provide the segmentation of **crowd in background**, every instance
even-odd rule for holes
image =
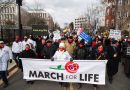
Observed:
[[[127,53],[127,48],[130,44],[130,40],[129,38],[119,39],[121,40],[116,40],[112,38],[111,39],[106,37],[99,37],[98,35],[92,36],[93,38],[91,42],[86,42],[85,40],[81,39],[75,34],[73,35],[67,36],[63,35],[61,39],[53,41],[53,36],[44,38],[41,36],[39,36],[35,37],[31,35],[27,36],[24,36],[24,40],[20,40],[20,36],[16,36],[15,40],[12,45],[12,51],[13,57],[10,55],[7,61],[11,59],[15,60],[16,63],[19,68],[23,71],[22,67],[22,63],[20,59],[18,58],[32,58],[45,59],[49,59],[53,61],[58,59],[61,60],[71,60],[69,59],[78,60],[108,60],[107,65],[107,75],[109,79],[109,81],[111,84],[113,80],[113,76],[118,72],[119,62],[120,62],[124,65],[124,69],[125,73],[128,78],[130,77],[130,66],[129,55],[125,54]],[[2,52],[2,48],[7,48],[4,42],[0,42],[0,49]],[[3,74],[4,79],[3,80],[5,83],[5,85],[8,85],[8,82],[4,75]],[[65,87],[67,87],[67,84],[63,85],[65,84],[59,83]],[[93,85],[95,90],[97,89],[97,85]],[[79,86],[79,90],[82,86],[82,84],[78,84]],[[32,84],[33,82],[27,80],[27,83],[31,83]],[[3,54],[0,54],[0,61],[1,59]],[[125,60],[122,60],[122,58],[125,58]],[[6,70],[7,69],[3,70],[6,71]]]

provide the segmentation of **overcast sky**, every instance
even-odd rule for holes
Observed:
[[[31,9],[31,8],[33,9],[37,6],[39,7],[37,8],[42,8],[44,9],[51,14],[55,21],[58,22],[61,27],[65,26],[64,25],[64,23],[71,23],[69,22],[74,21],[75,18],[86,13],[87,12],[87,8],[89,8],[93,6],[95,6],[99,4],[99,0],[25,0],[24,3],[25,1],[25,6]]]

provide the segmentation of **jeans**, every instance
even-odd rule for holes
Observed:
[[[8,84],[7,75],[6,76],[6,71],[0,71],[0,74],[2,79],[5,84]]]
[[[18,57],[19,57],[19,53],[13,53],[13,58],[15,61],[18,67],[19,64]]]

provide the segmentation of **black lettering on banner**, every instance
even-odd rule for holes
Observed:
[[[92,78],[93,74],[88,74],[88,81],[90,81],[93,77]]]
[[[40,71],[39,70],[38,78],[42,78],[40,77],[44,78],[44,76],[42,72]]]
[[[49,72],[45,72],[45,78],[46,78],[50,79],[50,75]]]
[[[53,76],[57,74],[53,72],[52,71],[51,76],[52,79],[56,79],[56,76]]]
[[[29,71],[29,77],[37,77],[37,75],[36,71]]]
[[[62,72],[60,76],[58,72],[57,74],[57,80],[65,80],[64,79],[63,74]],[[60,79],[60,78],[61,78],[62,79]]]
[[[99,82],[99,74],[94,74],[94,82]]]
[[[85,74],[85,81],[89,80],[87,78],[87,76],[89,75]]]
[[[84,81],[83,77],[82,79],[82,74],[80,74],[80,81]]]

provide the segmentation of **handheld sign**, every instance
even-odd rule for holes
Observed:
[[[46,35],[50,34],[48,32],[48,26],[46,25],[32,25],[32,29],[33,35],[48,36]]]
[[[90,35],[88,35],[84,32],[83,31],[80,35],[80,37],[86,41],[87,43],[92,41],[92,39]]]
[[[121,31],[119,30],[115,30],[111,29],[110,31],[109,38],[114,38],[116,40],[121,39]]]

